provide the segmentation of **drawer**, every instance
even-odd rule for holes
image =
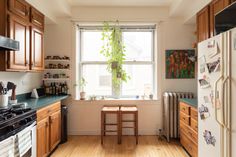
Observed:
[[[180,134],[184,133],[185,135],[189,137],[192,141],[192,142],[197,144],[198,142],[198,133],[193,130],[190,126],[188,126],[185,124],[184,123],[180,122]]]
[[[61,103],[59,102],[57,102],[55,103],[51,105],[50,104],[49,112],[50,114],[58,111],[61,109]]]
[[[36,26],[40,28],[40,29],[44,29],[44,15],[32,7],[31,8],[31,18],[30,18],[32,23]]]
[[[39,121],[47,117],[51,114],[59,110],[60,110],[61,104],[60,102],[55,102],[57,103],[52,104],[41,109],[37,111],[37,121]]]
[[[191,128],[197,132],[198,132],[198,123],[195,119],[191,118],[191,120],[190,124]]]
[[[191,106],[191,111],[190,112],[191,118],[196,119],[194,120],[198,121],[198,113],[197,109],[196,109],[192,107]]]
[[[189,112],[190,108],[189,105],[186,104],[182,102],[179,103],[180,112],[182,112],[188,115],[190,114],[190,110]]]
[[[181,121],[187,125],[191,124],[190,123],[190,116],[182,112],[180,112],[180,121]]]
[[[198,146],[194,143],[186,136],[184,134],[180,134],[183,136],[180,136],[180,141],[182,145],[188,152],[192,157],[198,157]]]

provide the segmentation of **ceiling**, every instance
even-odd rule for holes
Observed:
[[[71,6],[170,6],[172,1],[177,1],[175,0],[67,0]]]

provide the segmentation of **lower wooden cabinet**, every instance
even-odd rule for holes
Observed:
[[[44,119],[39,121],[37,124],[37,156],[40,157],[46,157],[48,155],[49,151],[49,120],[48,118],[44,118]]]
[[[60,106],[61,106],[60,102],[58,102],[41,109],[37,111],[37,157],[44,157],[48,156],[53,149],[58,145],[61,139],[61,111]]]
[[[179,112],[180,118],[180,123],[179,121],[180,127],[180,142],[182,145],[191,156],[192,157],[198,157],[198,114],[197,109],[185,103],[181,102],[180,102],[179,106],[180,110],[180,114]]]
[[[61,135],[61,129],[60,131],[61,125],[61,111],[58,111],[54,113],[50,116],[49,120],[50,124],[50,150],[51,151],[60,143]]]

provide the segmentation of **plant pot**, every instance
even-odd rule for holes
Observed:
[[[116,76],[117,75],[116,77],[119,79],[122,78],[122,73],[121,72],[117,72]]]
[[[119,62],[115,61],[111,63],[111,69],[117,69],[118,67],[118,63]]]
[[[86,96],[86,92],[80,92],[80,100],[85,100]]]

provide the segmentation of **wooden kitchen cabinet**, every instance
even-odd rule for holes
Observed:
[[[180,142],[181,144],[187,151],[191,156],[192,157],[198,157],[198,114],[197,109],[186,103],[182,102],[180,102],[179,104],[179,108],[180,122],[179,120],[180,128]]]
[[[54,113],[50,116],[49,120],[50,122],[50,151],[51,151],[60,143],[61,135],[61,113],[62,112],[58,111]]]
[[[33,26],[31,26],[31,58],[31,70],[38,71],[42,71],[44,68],[44,50],[43,35],[43,31]]]
[[[6,51],[0,53],[0,71],[42,71],[44,68],[44,15],[24,0],[1,0],[0,3],[0,35],[12,38],[20,42],[20,51]]]
[[[37,123],[37,156],[40,157],[46,157],[49,153],[49,119],[47,118],[45,118],[41,120]]]
[[[209,38],[210,34],[210,26],[209,22],[210,22],[209,16],[210,14],[209,6],[207,6],[201,10],[197,15],[197,36],[198,42],[204,41],[205,40]]]
[[[15,15],[19,16],[24,19],[24,20],[29,21],[30,5],[26,2],[23,0],[8,0],[8,8],[10,12],[15,14]]]
[[[215,33],[215,26],[214,21],[215,15],[221,11],[225,8],[230,4],[230,0],[213,0],[210,4],[210,37],[213,37]]]
[[[236,1],[236,0],[212,0],[210,4],[197,13],[197,36],[198,42],[200,42],[214,36],[215,34],[215,28],[214,21],[215,15],[224,9],[232,3]]]
[[[59,143],[61,139],[61,106],[60,102],[55,102],[57,103],[52,104],[37,111],[37,157],[43,157],[48,155]]]
[[[32,24],[39,28],[43,30],[44,28],[44,15],[35,9],[36,8],[31,7],[31,15],[30,20]]]
[[[9,30],[10,30],[9,34],[10,38],[20,41],[20,50],[16,52],[14,52],[8,53],[7,60],[8,62],[7,67],[9,69],[22,70],[26,71],[29,70],[30,48],[29,37],[29,28],[28,23],[23,20],[23,19],[16,17],[16,15],[10,14],[8,18],[9,22]]]

